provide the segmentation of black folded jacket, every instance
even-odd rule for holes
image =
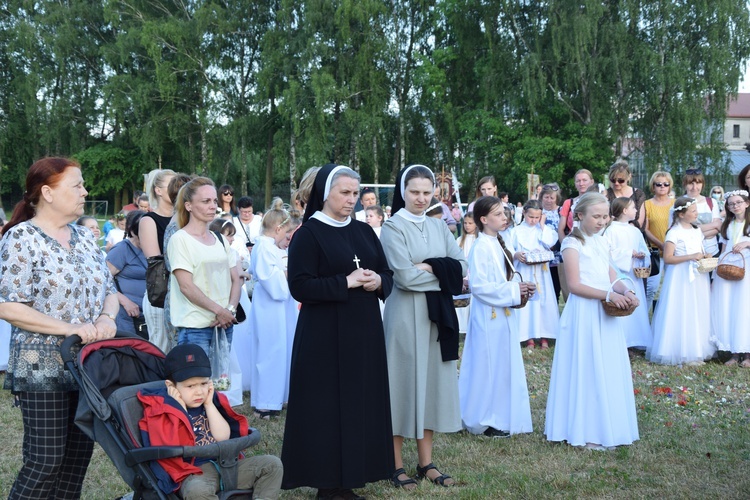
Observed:
[[[429,264],[439,281],[441,290],[437,291],[425,292],[429,319],[438,325],[438,339],[441,349],[442,361],[458,360],[459,338],[459,331],[458,320],[453,303],[453,295],[461,295],[463,284],[462,268],[459,261],[448,257],[426,259],[424,263]]]

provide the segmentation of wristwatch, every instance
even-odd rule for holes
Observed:
[[[236,315],[237,310],[235,306],[230,304],[225,308],[227,309],[231,312],[233,316]]]
[[[117,320],[116,319],[116,316],[113,314],[105,312],[101,312],[99,316],[106,316],[112,320],[113,321]]]

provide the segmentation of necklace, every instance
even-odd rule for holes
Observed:
[[[423,240],[426,244],[427,240],[427,237],[425,233],[424,232],[424,226],[425,222],[424,221],[421,223],[421,227],[415,222],[411,221],[420,232]]]

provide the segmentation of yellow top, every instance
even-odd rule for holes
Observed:
[[[646,214],[646,218],[648,221],[649,232],[660,241],[663,243],[665,239],[666,233],[670,225],[669,216],[670,211],[674,203],[674,199],[670,199],[668,205],[659,205],[655,204],[653,198],[645,201]]]

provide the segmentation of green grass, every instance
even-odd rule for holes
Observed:
[[[622,447],[612,452],[582,451],[566,445],[548,443],[543,436],[544,414],[552,355],[551,350],[524,351],[535,432],[502,440],[494,440],[465,433],[436,435],[434,458],[438,466],[457,480],[458,486],[448,490],[423,482],[416,491],[408,493],[393,488],[385,482],[369,485],[360,493],[373,498],[430,498],[440,496],[467,498],[612,498],[747,498],[750,484],[750,370],[713,362],[700,367],[677,367],[652,365],[639,356],[632,362],[641,440],[628,447]],[[0,497],[6,497],[19,466],[22,431],[20,412],[12,407],[10,394],[3,390],[0,394],[0,422],[4,434],[0,446]],[[85,499],[112,499],[126,492],[127,488],[102,450],[97,447],[84,487]],[[263,439],[256,452],[280,454],[283,431],[283,418],[269,422],[250,419],[251,425],[262,431]],[[408,472],[413,475],[416,462],[416,448],[413,441],[407,441],[403,452]],[[312,498],[315,490],[301,489],[282,493],[282,498]],[[239,408],[240,413],[252,415],[246,404]]]

